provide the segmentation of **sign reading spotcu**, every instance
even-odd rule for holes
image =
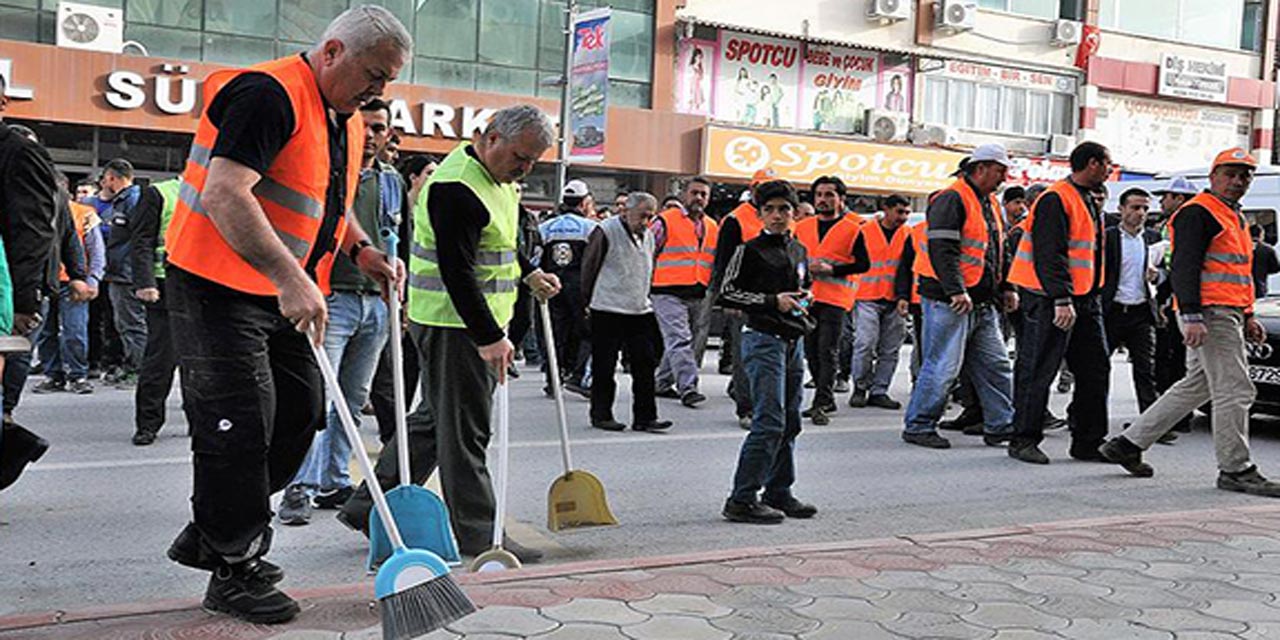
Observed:
[[[806,184],[823,175],[837,175],[852,189],[925,194],[945,187],[953,180],[950,176],[964,155],[955,152],[871,143],[837,138],[757,131],[710,125],[705,131],[703,172],[714,177],[747,180],[759,169],[772,167],[780,179]]]

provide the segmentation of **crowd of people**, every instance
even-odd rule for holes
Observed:
[[[1220,489],[1277,497],[1280,486],[1262,477],[1249,456],[1247,423],[1252,396],[1244,343],[1266,337],[1251,311],[1255,296],[1280,263],[1240,212],[1257,163],[1240,148],[1218,154],[1204,191],[1178,177],[1161,191],[1125,190],[1115,217],[1102,214],[1113,163],[1105,146],[1085,141],[1070,154],[1071,175],[1046,187],[1004,186],[1011,161],[1001,145],[980,145],[959,165],[949,186],[929,196],[923,219],[910,223],[912,201],[901,194],[879,197],[877,211],[853,211],[856,199],[838,176],[822,176],[802,190],[762,168],[727,216],[711,216],[713,183],[687,176],[672,195],[626,190],[599,208],[586,181],[564,183],[555,211],[542,217],[523,205],[520,184],[557,137],[553,124],[537,106],[519,105],[496,111],[481,132],[443,157],[400,156],[388,104],[378,98],[409,58],[412,37],[386,9],[364,5],[341,14],[309,51],[242,69],[218,70],[205,81],[204,108],[182,176],[142,185],[127,159],[111,160],[96,179],[70,187],[28,128],[0,125],[0,236],[5,250],[0,330],[34,337],[34,351],[9,354],[4,364],[4,430],[0,437],[0,490],[50,445],[12,420],[27,375],[44,373],[35,393],[93,393],[95,380],[136,391],[135,445],[154,443],[177,369],[194,456],[192,518],[167,551],[174,562],[211,573],[204,606],[257,622],[282,622],[297,614],[297,603],[275,587],[284,570],[263,558],[271,547],[271,520],[304,526],[317,509],[333,509],[341,523],[368,536],[371,493],[347,473],[352,451],[307,342],[318,345],[335,367],[346,406],[375,415],[382,443],[375,478],[386,490],[398,484],[399,448],[407,447],[415,483],[437,470],[461,552],[483,553],[493,538],[494,501],[487,461],[493,390],[519,375],[517,353],[569,390],[588,398],[591,428],[661,433],[677,426],[660,416],[659,398],[694,409],[709,403],[701,366],[713,326],[720,325],[720,366],[745,437],[722,515],[732,522],[767,524],[815,516],[818,508],[795,497],[795,442],[805,420],[820,428],[847,408],[903,412],[904,443],[947,450],[942,430],[961,431],[1026,463],[1050,463],[1040,446],[1046,430],[1070,428],[1072,459],[1116,464],[1144,478],[1155,473],[1142,454],[1156,442],[1171,443],[1194,409],[1210,401]],[[1141,416],[1109,440],[1110,362],[1121,345],[1129,354]],[[394,367],[403,367],[410,394],[407,442],[395,438]],[[893,398],[891,388],[909,331],[912,345],[910,397]],[[540,304],[548,304],[559,371],[550,370],[538,328]],[[404,335],[390,336],[387,297],[407,289]],[[1075,386],[1065,420],[1049,411],[1050,391],[1072,375]],[[632,378],[629,421],[615,413],[619,368]],[[526,563],[541,553],[509,539],[504,547]],[[388,341],[399,339],[409,357],[395,363]],[[952,398],[963,408],[955,419],[942,419]],[[1148,215],[1157,196],[1162,215]]]

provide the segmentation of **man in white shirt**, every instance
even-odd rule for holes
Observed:
[[[1130,188],[1120,196],[1120,224],[1105,231],[1105,278],[1102,290],[1102,300],[1108,345],[1112,354],[1121,344],[1127,348],[1132,362],[1133,381],[1140,411],[1145,411],[1156,399],[1154,355],[1155,343],[1155,310],[1152,286],[1156,273],[1149,260],[1149,246],[1159,240],[1159,235],[1146,229],[1145,224],[1150,206],[1150,194],[1139,188]]]

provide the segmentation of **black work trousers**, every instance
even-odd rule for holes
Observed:
[[[167,270],[166,291],[171,330],[179,339],[174,342],[182,371],[183,407],[192,432],[194,484],[192,500],[193,520],[205,546],[231,564],[263,555],[270,539],[271,494],[283,489],[296,474],[316,432],[325,426],[323,379],[305,336],[280,314],[277,298],[244,294],[171,266]]]
[[[1074,297],[1072,302],[1077,316],[1073,327],[1066,332],[1054,326],[1055,305],[1051,298],[1022,290],[1021,295],[1023,317],[1015,369],[1014,400],[1014,435],[1010,446],[1038,445],[1043,439],[1043,420],[1048,405],[1050,389],[1064,359],[1077,378],[1068,412],[1072,436],[1071,452],[1085,455],[1095,451],[1104,441],[1108,432],[1108,401],[1110,365],[1099,295],[1095,294]]]
[[[395,413],[393,371],[390,339],[381,352],[371,385],[369,399],[375,413],[381,443],[385,444],[395,436]],[[405,383],[405,412],[412,408],[418,385],[420,373],[420,366],[416,345],[406,330],[401,337],[401,347],[403,358],[402,367]]]
[[[422,485],[439,465],[443,497],[450,512],[451,522],[460,550],[470,556],[490,548],[494,513],[493,489],[486,461],[486,449],[491,438],[490,420],[497,375],[481,358],[474,342],[463,329],[428,326],[411,323],[409,330],[421,361],[421,401],[408,420],[408,442],[412,481]],[[393,437],[381,451],[375,469],[378,482],[385,491],[399,485],[398,456],[399,440]],[[341,509],[349,522],[367,523],[373,504],[367,485],[363,483]]]
[[[629,353],[632,384],[632,424],[657,420],[655,373],[662,350],[661,333],[654,313],[631,315],[596,310],[592,310],[590,316],[592,331],[592,378],[590,417],[593,422],[614,420],[613,407],[616,396],[617,384],[615,378],[619,354],[624,349]]]
[[[576,286],[567,286],[548,302],[556,348],[556,354],[563,382],[581,383],[591,348],[590,326],[583,312],[584,306],[580,289]]]
[[[1149,304],[1123,305],[1118,303],[1111,306],[1105,320],[1108,349],[1108,354],[1113,354],[1118,347],[1125,346],[1131,359],[1132,377],[1140,412],[1144,412],[1158,397],[1155,378],[1155,329]]]
[[[147,325],[147,341],[138,375],[135,397],[135,429],[139,432],[158,433],[166,419],[167,400],[171,390],[178,360],[173,341],[165,290],[164,279],[158,279],[156,284],[163,294],[158,302],[146,303]]]
[[[810,307],[809,312],[816,322],[816,328],[805,335],[805,353],[810,374],[815,382],[815,392],[812,405],[825,410],[835,405],[833,390],[838,371],[838,360],[841,338],[849,312],[839,307],[821,302],[816,302]]]

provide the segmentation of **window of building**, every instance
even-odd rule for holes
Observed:
[[[1051,92],[939,77],[929,77],[925,79],[924,122],[985,132],[1044,137],[1053,134],[1071,134],[1075,132],[1074,98],[1072,94]]]
[[[478,12],[477,7],[477,0],[434,0],[421,5],[416,14],[415,48],[417,54],[432,57],[474,61],[476,54]]]
[[[517,66],[526,66],[535,60],[538,51],[539,21],[539,5],[535,2],[512,2],[508,0],[480,0],[478,58],[480,62]]]
[[[38,42],[38,12],[35,10],[15,8],[0,6],[0,38],[31,42]]]
[[[142,23],[154,25],[200,29],[202,20],[203,0],[130,0],[125,11],[126,29],[133,25]]]
[[[137,23],[125,23],[125,39],[142,43],[150,56],[183,59],[201,59],[202,53],[201,49],[202,37],[199,32],[182,30]]]
[[[348,0],[280,0],[278,38],[306,42],[315,42],[321,37],[325,28],[331,20],[348,8]]]
[[[250,38],[210,33],[205,33],[204,39],[203,59],[210,62],[216,62],[230,65],[245,66],[276,58],[274,42],[268,39]]]
[[[1045,19],[1063,18],[1081,20],[1081,0],[978,0],[979,7]]]
[[[1099,8],[1099,25],[1106,28],[1164,39],[1216,47],[1255,50],[1261,4],[1244,0],[1101,0]],[[1246,11],[1246,4],[1255,6]]]
[[[422,58],[415,59],[412,77],[414,83],[445,88],[466,89],[475,89],[475,65],[470,63]]]
[[[265,36],[270,37],[276,34],[276,3],[268,1],[246,2],[238,0],[205,0],[205,30],[241,35]],[[222,61],[209,58],[205,59],[211,61]]]
[[[1247,0],[1244,7],[1240,48],[1246,50],[1260,53],[1262,48],[1263,21],[1265,14],[1262,0]]]

